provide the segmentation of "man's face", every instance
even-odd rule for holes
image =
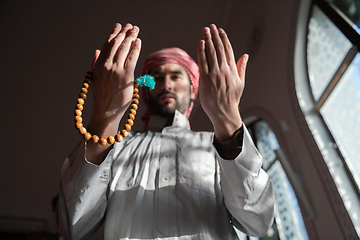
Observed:
[[[191,100],[194,100],[195,96],[192,85],[191,86],[189,77],[184,67],[178,64],[169,63],[167,64],[161,65],[151,70],[151,74],[155,78],[156,84],[154,90],[148,90],[148,98],[150,106],[153,112],[157,115],[165,117],[172,117],[176,109],[185,115],[190,105]]]

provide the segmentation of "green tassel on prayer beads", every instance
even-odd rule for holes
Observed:
[[[143,76],[142,76],[137,79],[137,81],[140,86],[141,87],[145,86],[151,88],[149,89],[154,89],[155,85],[155,80],[153,76],[147,74]]]

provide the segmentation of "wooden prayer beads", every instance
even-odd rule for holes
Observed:
[[[98,143],[103,146],[117,142],[122,142],[123,138],[127,136],[132,127],[134,123],[136,112],[138,108],[139,100],[140,96],[138,86],[139,88],[139,84],[136,80],[134,83],[133,97],[127,121],[123,129],[119,133],[114,136],[110,136],[106,138],[95,135],[91,135],[86,129],[83,125],[82,112],[84,108],[85,100],[87,99],[87,95],[91,82],[92,76],[92,72],[88,71],[85,77],[84,83],[79,97],[77,101],[75,112],[75,124],[80,134],[82,134],[85,140],[87,141],[91,139],[94,143]]]

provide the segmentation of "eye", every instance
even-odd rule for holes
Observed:
[[[155,75],[153,76],[156,82],[159,82],[164,80],[164,76],[160,75]]]
[[[171,76],[172,80],[174,80],[181,79],[181,75],[179,74],[175,74]]]

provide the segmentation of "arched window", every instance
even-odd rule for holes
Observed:
[[[299,57],[297,57],[298,64],[295,63],[295,73],[296,90],[303,113],[332,176],[355,228],[360,237],[360,55],[359,51],[360,47],[360,0],[336,0],[330,1],[316,0],[312,6],[308,23],[305,59],[305,68],[299,69]],[[300,71],[307,69],[307,75],[302,76]],[[302,49],[298,45],[297,50]],[[297,55],[302,55],[298,51]]]
[[[309,239],[306,230],[303,219],[295,192],[302,202],[304,207],[308,207],[309,205],[301,189],[298,184],[294,174],[281,148],[273,131],[265,121],[261,120],[259,120],[247,125],[256,146],[263,157],[263,164],[262,168],[267,172],[273,182],[276,199],[275,208],[275,220],[273,225],[264,237],[259,239],[288,240],[296,239],[299,240],[305,240]],[[247,239],[255,240],[256,238],[246,236],[238,232],[240,240]]]
[[[314,99],[315,108],[319,112],[332,135],[357,185],[360,185],[360,100],[360,55],[357,46],[352,44],[350,41],[320,9],[320,8],[314,5],[309,24],[307,51],[307,56],[309,80]]]

